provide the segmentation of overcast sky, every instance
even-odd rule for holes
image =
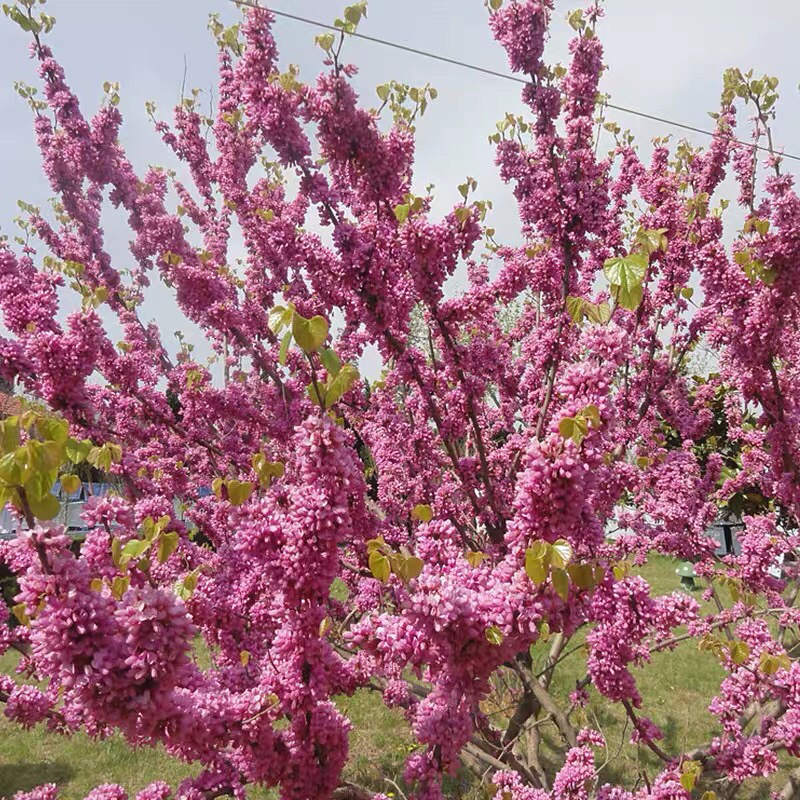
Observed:
[[[766,0],[757,5],[748,0],[606,0],[606,15],[599,28],[609,66],[602,87],[616,103],[707,129],[713,124],[706,113],[717,108],[723,69],[736,65],[779,76],[781,95],[775,141],[788,152],[800,154],[800,46],[800,4],[793,0]],[[154,99],[163,117],[179,98],[186,61],[186,86],[208,90],[215,82],[216,50],[206,27],[209,12],[218,11],[226,22],[236,21],[238,13],[227,0],[50,0],[46,9],[58,19],[50,41],[82,103],[83,112],[90,115],[101,100],[104,80],[119,81],[124,124],[121,138],[137,168],[152,164],[175,166],[146,118],[144,102]],[[469,174],[479,180],[478,196],[496,202],[491,223],[506,240],[516,239],[514,204],[507,189],[495,177],[487,136],[506,111],[520,112],[519,85],[362,41],[349,40],[344,57],[360,66],[355,86],[376,106],[375,85],[394,79],[418,86],[430,82],[440,93],[417,127],[416,185],[435,184],[439,213],[459,200],[456,186]],[[490,37],[483,0],[371,0],[362,32],[506,72],[505,55]],[[50,192],[41,172],[32,132],[31,111],[13,89],[13,80],[36,83],[34,64],[28,59],[26,35],[6,19],[0,17],[0,227],[9,234],[18,198],[44,206]],[[322,54],[314,45],[314,28],[279,18],[275,27],[282,63],[296,63],[307,81],[319,71]],[[617,112],[612,118],[633,132],[641,148],[648,148],[651,137],[672,134],[702,145],[708,139]],[[329,22],[343,10],[338,0],[275,0],[274,7]],[[557,1],[548,56],[551,61],[564,60],[570,31],[564,17],[575,4]],[[109,216],[104,225],[119,268],[128,264],[124,221]],[[172,320],[166,292],[157,289],[149,300],[144,315],[163,319],[167,332],[183,325],[181,319]],[[786,161],[786,169],[797,175],[800,162]]]

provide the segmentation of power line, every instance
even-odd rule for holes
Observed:
[[[471,70],[480,73],[524,85],[528,84],[528,80],[505,73],[399,43],[356,32],[347,35],[363,40],[433,60]],[[711,137],[715,137],[772,154],[769,147],[740,140],[734,137],[724,136],[719,133],[624,106],[608,102],[601,102],[602,106],[624,113]],[[229,0],[237,5],[268,11],[274,15],[313,26],[341,33],[341,29],[329,24],[244,0]],[[789,153],[775,153],[781,157],[800,161],[800,156]],[[582,98],[576,98],[592,102],[593,98]]]

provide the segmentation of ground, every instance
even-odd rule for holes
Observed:
[[[197,769],[177,762],[158,749],[131,749],[118,737],[96,742],[82,734],[64,738],[47,733],[41,726],[27,732],[0,716],[0,798],[45,782],[57,783],[66,798],[81,798],[98,783],[111,782],[122,785],[132,794],[154,780],[164,780],[174,786]],[[699,651],[691,639],[673,651],[655,654],[652,663],[637,671],[637,679],[645,703],[642,713],[650,717],[664,732],[667,751],[686,750],[708,741],[718,729],[707,707],[724,674],[713,654]],[[355,725],[351,738],[351,755],[346,777],[374,789],[397,794],[393,781],[401,786],[402,765],[413,741],[402,715],[385,708],[376,694],[365,690],[350,698],[341,698],[338,703]],[[604,732],[612,757],[601,773],[601,781],[634,785],[642,769],[651,776],[656,770],[656,760],[647,749],[629,744],[630,728],[624,725],[624,715],[590,688],[590,704],[572,719],[579,726],[587,724]],[[656,595],[681,589],[673,560],[654,556],[641,571],[650,582]],[[564,697],[585,672],[585,653],[580,648],[562,662],[552,687],[556,697]],[[449,780],[445,790],[451,797],[480,798],[473,780],[466,774]],[[770,788],[780,787],[785,779],[777,776],[771,781],[753,781],[738,797],[768,800]],[[544,757],[559,758],[559,745],[554,737],[544,729]],[[15,658],[8,654],[0,659],[0,671],[11,672]],[[258,800],[273,795],[263,790],[251,793]],[[534,658],[543,658],[544,646],[534,650]],[[583,641],[579,632],[570,647]],[[504,713],[487,706],[487,712]],[[598,764],[606,759],[601,753]]]

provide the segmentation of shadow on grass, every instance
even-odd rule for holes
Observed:
[[[62,761],[55,761],[51,762],[0,764],[0,797],[10,797],[17,791],[29,791],[42,784],[51,783],[61,784],[71,779],[76,773],[72,766]]]

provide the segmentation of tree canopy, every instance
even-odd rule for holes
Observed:
[[[167,122],[149,105],[155,127],[190,179],[154,166],[138,175],[125,153],[118,86],[107,82],[102,106],[88,118],[46,40],[54,21],[34,0],[18,0],[3,9],[31,38],[42,86],[18,88],[34,112],[35,137],[54,196],[50,211],[23,204],[19,236],[0,242],[0,374],[52,412],[31,410],[0,422],[0,500],[20,517],[19,533],[0,553],[20,583],[9,624],[0,625],[0,647],[20,650],[22,679],[0,674],[0,700],[12,721],[101,737],[118,730],[133,745],[161,744],[173,757],[203,765],[199,776],[173,788],[156,781],[138,799],[245,797],[250,786],[278,786],[281,798],[365,798],[373,793],[342,779],[351,724],[334,700],[367,687],[407,716],[416,744],[404,768],[407,791],[420,800],[440,798],[443,778],[462,765],[502,800],[628,800],[730,797],[749,779],[777,773],[779,754],[800,754],[800,666],[796,661],[798,576],[792,562],[774,566],[798,547],[800,200],[771,140],[778,81],[733,69],[725,73],[714,138],[706,151],[658,140],[647,158],[605,113],[598,87],[604,67],[599,3],[568,17],[574,32],[567,67],[543,63],[552,0],[489,0],[488,25],[524,84],[525,116],[508,115],[491,134],[498,171],[517,199],[522,246],[498,243],[473,179],[459,186],[462,201],[438,220],[430,212],[432,196],[413,194],[414,127],[437,91],[390,82],[364,100],[353,91],[345,43],[367,15],[365,2],[347,7],[334,32],[318,36],[323,68],[313,83],[279,69],[270,11],[248,6],[238,24],[210,21],[219,56],[218,108],[209,118],[189,96]],[[668,747],[637,684],[634,668],[687,641],[717,656],[725,674],[710,704],[720,735],[692,750]],[[633,737],[661,763],[627,785],[602,771],[614,755],[598,723],[581,714],[589,687],[623,709]],[[142,318],[142,297],[152,281],[162,281],[226,367],[222,381],[187,346],[171,359],[159,322]],[[83,516],[91,531],[77,554],[57,524],[56,479],[71,486],[84,463],[114,475],[122,489],[88,503]],[[691,562],[716,610],[707,614],[689,593],[656,594],[638,570],[654,552]],[[100,221],[109,204],[127,216],[131,256],[124,265],[111,257]],[[707,529],[722,511],[744,514],[739,553],[720,556]],[[566,697],[553,692],[553,675],[585,632],[586,674]],[[727,172],[736,178],[745,225],[731,232],[719,186]],[[377,382],[360,376],[358,362],[369,345],[379,352],[385,370]],[[501,681],[512,699],[505,715],[489,715],[484,706]],[[713,372],[696,373],[691,356],[700,345],[714,353]],[[106,784],[91,793],[92,800],[122,800],[124,788]],[[53,800],[58,788],[46,784],[20,800]],[[598,126],[615,136],[612,152],[598,153]],[[544,734],[557,739],[558,760],[541,755]],[[123,338],[113,342],[102,314],[111,314]],[[193,656],[200,643],[212,654],[207,668]],[[798,778],[791,774],[781,797],[795,798]],[[244,241],[246,257],[231,257],[235,237]],[[544,664],[531,654],[547,642]]]

